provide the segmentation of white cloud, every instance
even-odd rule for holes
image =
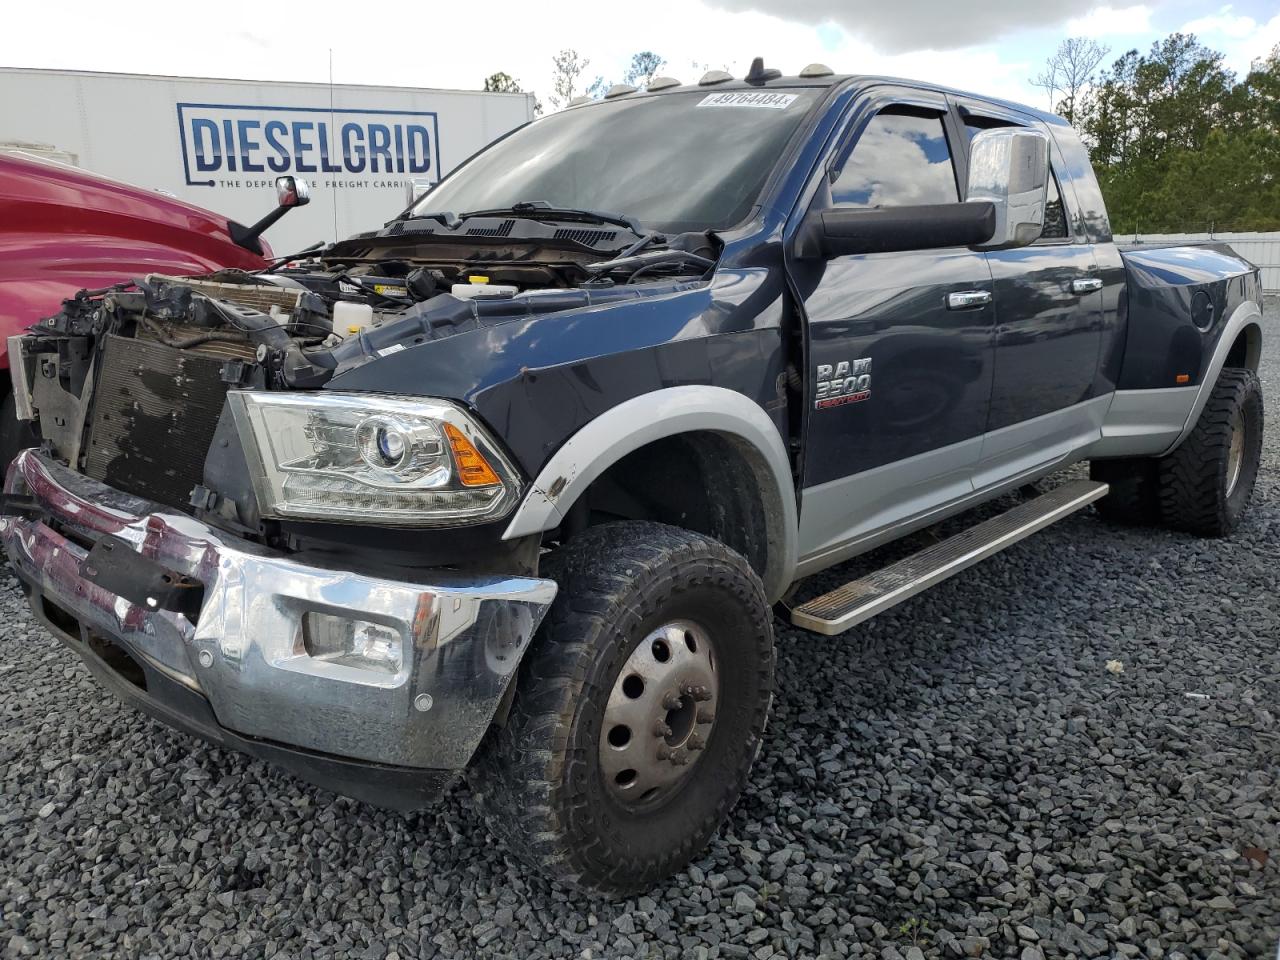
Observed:
[[[1147,5],[1122,6],[1097,6],[1082,16],[1070,19],[1064,29],[1064,37],[1086,37],[1104,40],[1114,37],[1127,37],[1150,33],[1152,29],[1151,21],[1152,9]]]
[[[1058,26],[1075,14],[1085,18],[1096,13],[1122,15],[1142,0],[1110,0],[1109,5],[1100,5],[1100,0],[1061,0],[1052,4],[1025,0],[985,0],[980,5],[949,0],[897,0],[891,3],[864,2],[852,3],[847,0],[790,0],[784,5],[774,0],[713,0],[725,9],[783,11],[787,17],[814,24],[826,21],[837,23],[852,33],[890,53],[926,49],[943,50],[985,45],[1017,31]]]
[[[1179,30],[1184,33],[1194,33],[1203,44],[1224,54],[1225,65],[1240,76],[1245,75],[1254,61],[1266,57],[1280,42],[1280,13],[1261,23],[1250,16],[1234,14],[1232,6],[1224,6],[1216,14],[1202,17],[1184,24]]]
[[[1215,14],[1202,17],[1186,23],[1182,28],[1182,32],[1203,36],[1216,35],[1239,39],[1247,38],[1257,30],[1258,24],[1252,17],[1232,14],[1232,7],[1228,5]]]
[[[48,30],[48,9],[25,3],[6,10],[6,36],[27,38],[5,49],[6,65],[164,74],[321,82],[328,80],[329,50],[333,51],[334,80],[339,83],[477,89],[490,73],[505,70],[546,101],[551,87],[551,55],[568,46],[590,58],[585,84],[599,75],[608,81],[620,81],[633,52],[653,49],[669,61],[662,72],[690,82],[708,67],[725,67],[740,76],[755,55],[791,74],[812,61],[824,61],[842,73],[885,73],[974,88],[981,92],[1015,98],[1028,96],[1023,77],[1034,71],[1017,50],[1008,60],[993,44],[940,51],[893,52],[844,26],[803,22],[789,7],[776,14],[753,11],[732,12],[699,0],[652,0],[623,29],[590,0],[560,0],[552,17],[545,6],[516,0],[487,0],[484,20],[493,26],[477,36],[461,18],[426,12],[420,3],[386,1],[378,6],[375,24],[345,5],[314,4],[301,16],[264,16],[261,4],[244,0],[219,0],[215,17],[205,5],[166,6],[162,15],[149,4],[118,3],[105,18],[96,0],[66,0],[60,7],[58,32]]]

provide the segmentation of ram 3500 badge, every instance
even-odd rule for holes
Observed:
[[[817,369],[815,401],[815,409],[824,409],[867,399],[871,394],[871,358],[863,358],[852,361],[840,361],[834,367],[830,364],[819,364]]]
[[[834,74],[816,65],[791,78],[757,64],[741,82],[712,73],[692,87],[663,79],[534,121],[477,154],[391,223],[275,269],[137,278],[135,285],[78,297],[12,345],[18,408],[43,439],[10,467],[1,536],[37,617],[89,664],[102,683],[167,723],[265,758],[348,795],[399,808],[425,805],[468,767],[477,799],[508,848],[551,876],[613,893],[641,889],[681,868],[707,841],[745,786],[765,728],[774,686],[773,607],[800,578],[1088,459],[1092,478],[1054,486],[954,538],[788,611],[793,624],[837,633],[1092,502],[1108,517],[1224,536],[1240,521],[1259,466],[1261,428],[1259,271],[1221,245],[1119,251],[1083,147],[1065,121],[1032,109],[926,84]]]

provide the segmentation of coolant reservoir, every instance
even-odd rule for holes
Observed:
[[[451,290],[452,295],[461,299],[467,299],[484,296],[513,296],[519,291],[515,285],[493,284],[489,283],[487,277],[477,276],[472,276],[469,283],[456,283],[452,285]]]
[[[367,304],[339,301],[334,304],[332,322],[334,332],[343,337],[360,333],[369,330],[373,325],[373,307]]]

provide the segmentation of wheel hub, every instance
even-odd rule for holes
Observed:
[[[605,707],[599,745],[600,764],[607,788],[614,797],[628,806],[647,805],[662,801],[687,777],[704,752],[714,726],[719,686],[714,652],[708,633],[696,623],[681,620],[667,623],[648,634],[625,661]]]
[[[1226,494],[1228,498],[1234,493],[1243,470],[1245,441],[1245,429],[1243,411],[1237,408],[1232,419],[1231,434],[1227,460],[1227,479]]]

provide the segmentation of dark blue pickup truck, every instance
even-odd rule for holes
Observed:
[[[475,155],[391,223],[280,266],[186,278],[155,275],[80,296],[12,343],[16,408],[42,440],[9,467],[0,533],[36,616],[118,694],[165,721],[369,802],[402,809],[428,804],[466,768],[494,831],[531,864],[562,880],[613,893],[640,889],[679,869],[705,844],[745,786],[769,713],[774,680],[774,615],[820,633],[839,633],[1090,503],[1110,519],[1224,537],[1241,521],[1260,464],[1260,273],[1225,246],[1117,249],[1084,147],[1064,120],[1025,107],[911,81],[835,75],[817,64],[790,78],[757,62],[741,81],[715,71],[693,86],[662,78],[532,122]],[[1014,490],[1023,494],[1009,511],[804,604],[789,601],[799,579]],[[1029,485],[1084,460],[1091,478]]]

